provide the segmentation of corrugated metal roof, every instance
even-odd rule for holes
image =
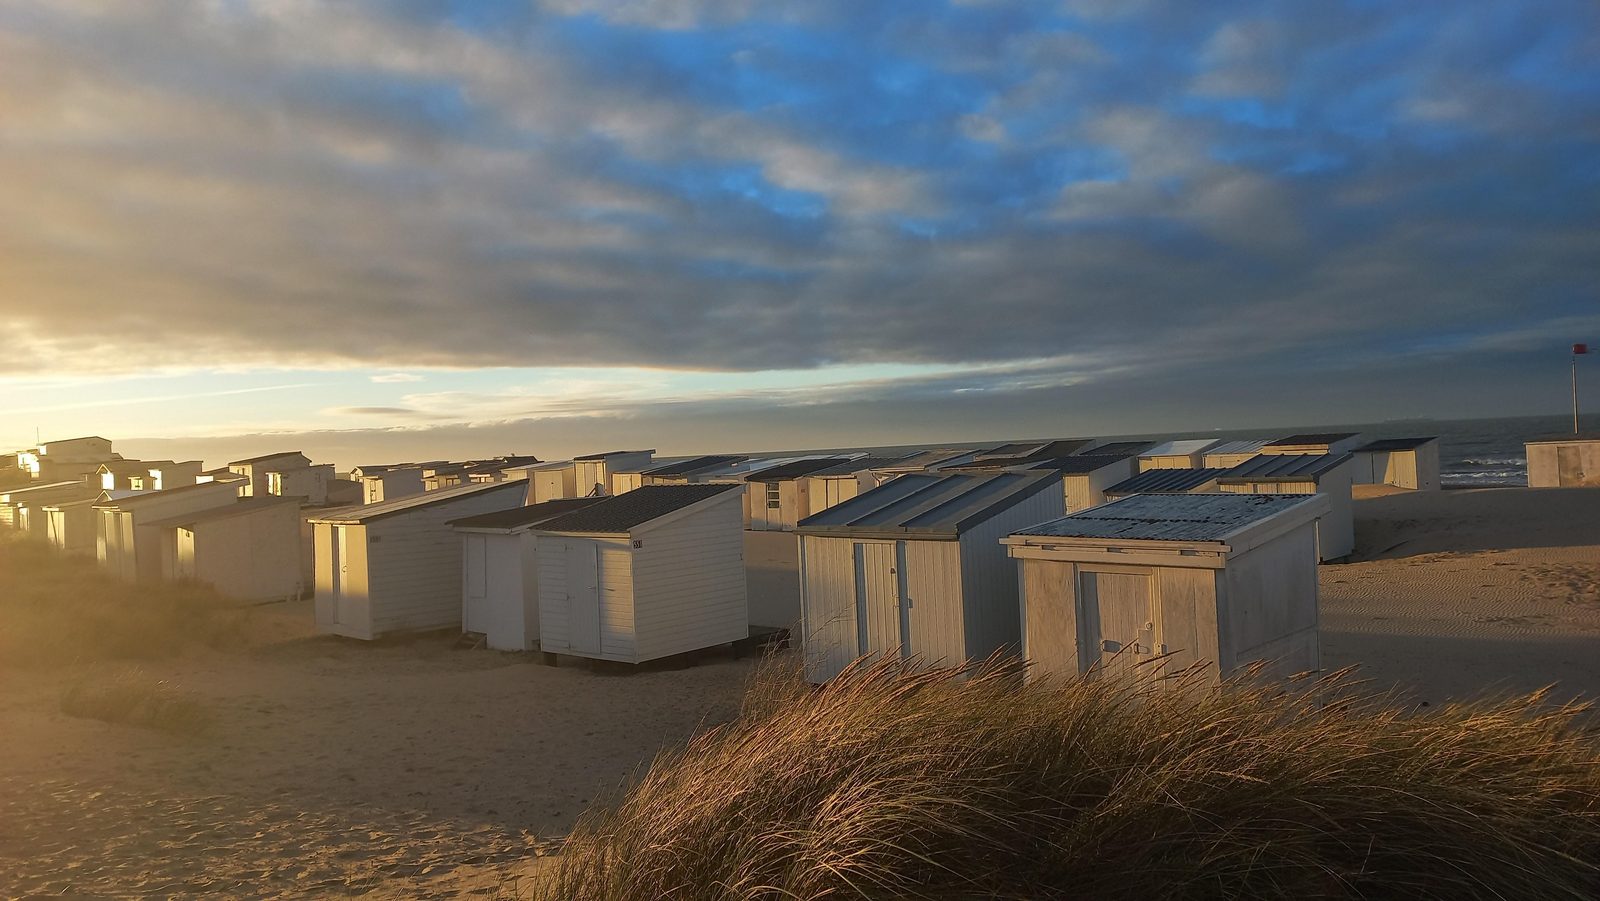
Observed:
[[[594,534],[620,534],[668,514],[727,492],[740,492],[744,489],[739,484],[690,484],[686,485],[657,485],[645,486],[619,495],[603,498],[598,502],[538,525],[539,531],[548,532]]]
[[[1169,441],[1142,452],[1141,457],[1173,456],[1189,456],[1207,451],[1219,442],[1215,439],[1183,439]]]
[[[907,474],[801,521],[796,528],[801,533],[851,535],[894,535],[904,537],[950,538],[1041,491],[1057,488],[1059,476],[1054,472],[1022,473]]]
[[[706,455],[673,462],[640,471],[642,475],[653,477],[681,477],[731,464],[746,461],[748,456],[732,455]]]
[[[1289,436],[1275,441],[1268,442],[1265,446],[1274,447],[1282,447],[1331,444],[1352,438],[1357,437],[1358,433],[1306,433]]]
[[[1036,536],[1162,541],[1220,541],[1255,523],[1301,504],[1322,502],[1317,495],[1218,494],[1136,495],[1021,530],[1014,534]]]
[[[1110,442],[1079,452],[1083,455],[1114,455],[1133,456],[1138,455],[1153,446],[1154,442],[1146,441],[1123,441],[1119,442]]]
[[[1131,455],[1120,455],[1083,454],[1039,461],[1030,464],[1028,468],[1032,470],[1049,470],[1061,475],[1086,475],[1105,467],[1128,461]]]
[[[919,471],[942,464],[973,459],[980,451],[965,451],[949,449],[934,449],[911,455],[877,468],[892,471]]]
[[[534,526],[582,508],[601,502],[606,498],[571,498],[553,500],[533,505],[472,516],[450,521],[446,525],[468,529],[513,529]]]
[[[1264,481],[1315,480],[1352,459],[1351,454],[1336,454],[1306,455],[1292,454],[1288,455],[1262,455],[1252,458],[1225,472],[1219,479],[1219,484],[1239,484]]]
[[[837,464],[811,473],[812,477],[843,477],[850,476],[865,470],[881,469],[909,459],[905,457],[879,457],[863,457]]]
[[[594,461],[603,460],[613,456],[646,453],[654,453],[656,449],[643,449],[641,450],[618,450],[577,456],[572,459],[575,461]]]
[[[1015,442],[1001,445],[979,453],[975,457],[976,461],[991,458],[1013,458],[1034,459],[1067,456],[1081,449],[1091,443],[1093,439],[1081,438],[1022,442]]]
[[[1376,440],[1355,449],[1355,452],[1385,452],[1411,450],[1417,449],[1431,442],[1437,441],[1438,437],[1411,437],[1409,438],[1393,438]]]
[[[799,460],[763,469],[748,476],[747,481],[765,483],[787,481],[811,475],[839,464],[846,462],[846,458],[818,458],[820,459]]]
[[[1253,454],[1257,453],[1273,439],[1241,439],[1221,442],[1210,448],[1204,453],[1207,455],[1222,455]]]
[[[244,498],[214,507],[148,523],[147,525],[164,528],[185,527],[203,522],[223,519],[271,508],[289,505],[299,506],[299,499],[291,497],[270,496]]]
[[[468,484],[409,496],[399,499],[323,513],[310,521],[343,524],[353,524],[362,523],[424,507],[485,492],[514,490],[526,493],[527,487],[523,479],[505,482]]]
[[[1577,433],[1544,435],[1529,439],[1524,443],[1531,444],[1554,443],[1589,442],[1600,441],[1600,432],[1578,432]]]
[[[1215,481],[1232,470],[1225,468],[1193,468],[1189,469],[1156,469],[1148,470],[1106,489],[1105,494],[1122,496],[1144,493],[1185,493]]]

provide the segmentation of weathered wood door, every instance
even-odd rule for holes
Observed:
[[[910,641],[908,616],[904,604],[904,578],[900,542],[860,542],[855,545],[856,595],[860,646],[863,656],[893,654],[904,657],[909,653]]]
[[[1080,649],[1080,660],[1086,668],[1098,666],[1101,676],[1117,678],[1131,677],[1150,678],[1153,667],[1138,665],[1150,661],[1156,650],[1157,613],[1151,575],[1122,572],[1080,571],[1079,580],[1079,613],[1083,645]]]
[[[599,584],[599,562],[595,542],[583,540],[569,540],[565,544],[569,632],[569,647],[574,652],[597,654],[601,651],[601,618]]]
[[[1563,487],[1576,487],[1586,485],[1586,476],[1582,462],[1582,448],[1577,445],[1565,445],[1557,447],[1558,480],[1557,485]]]

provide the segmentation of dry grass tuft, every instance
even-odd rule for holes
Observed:
[[[101,570],[92,559],[67,556],[40,542],[7,537],[0,539],[0,665],[39,668],[105,660],[151,660],[173,656],[190,646],[237,647],[248,641],[248,612],[220,597],[207,586],[180,583],[134,584],[122,581]]]
[[[138,726],[189,737],[201,735],[209,730],[213,721],[211,713],[200,701],[161,680],[153,680],[138,671],[131,671],[94,684],[82,680],[68,688],[61,698],[60,710],[67,715]]]
[[[1383,697],[1362,696],[1343,673],[1296,691],[1240,683],[1215,691],[1134,692],[1106,682],[1066,680],[1020,687],[1015,672],[993,667],[917,674],[888,664],[854,670],[816,691],[787,673],[758,678],[742,718],[663,758],[623,798],[582,818],[539,897],[553,899],[932,899],[1073,897],[1099,899],[1592,899],[1600,896],[1600,746],[1578,723],[1583,708],[1550,708],[1541,696],[1407,712]]]

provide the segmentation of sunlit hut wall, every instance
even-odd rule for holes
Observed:
[[[42,509],[47,519],[47,537],[50,543],[61,552],[74,555],[91,556],[96,553],[94,497],[80,500],[45,504]]]
[[[159,537],[162,572],[164,578],[193,580],[213,587],[224,597],[243,602],[283,601],[299,598],[303,590],[300,499],[269,496],[237,500],[227,505],[183,514],[149,524]]]
[[[1213,439],[1191,439],[1170,441],[1150,449],[1140,455],[1138,467],[1141,472],[1154,469],[1188,469],[1202,467],[1205,453],[1220,442]]]
[[[1207,450],[1202,456],[1201,465],[1206,468],[1227,469],[1241,464],[1261,454],[1262,448],[1275,439],[1243,439],[1221,442]]]
[[[799,523],[803,642],[806,676],[811,682],[827,682],[858,656],[896,653],[932,664],[980,659],[1004,648],[1016,649],[1019,639],[1016,570],[998,541],[1024,526],[1061,516],[1064,496],[1054,473],[909,473]]]
[[[1262,661],[1284,676],[1320,667],[1316,522],[1330,508],[1327,497],[1192,494],[1136,496],[1020,530],[1005,540],[1010,555],[1020,561],[1022,638],[1029,679],[1087,673],[1140,682],[1203,663],[1203,680],[1212,684],[1253,662]]]
[[[127,580],[142,579],[155,580],[162,578],[161,538],[158,530],[151,528],[150,524],[173,517],[234,503],[237,499],[237,482],[210,482],[155,492],[144,492],[118,497],[115,493],[103,492],[102,498],[95,506],[97,517],[96,545],[98,561],[112,573]]]
[[[19,529],[23,527],[21,510],[31,504],[43,504],[72,501],[96,497],[98,493],[92,486],[83,481],[65,481],[38,485],[0,492],[0,527]]]
[[[452,520],[521,506],[527,488],[519,481],[477,485],[465,485],[386,502],[327,511],[312,518],[315,568],[315,618],[319,631],[368,641],[390,633],[460,627],[462,610],[461,581],[461,541],[448,524]]]
[[[531,530],[537,537],[540,642],[545,652],[635,664],[749,638],[749,608],[743,552],[743,491],[738,484],[646,485],[543,523]]]
[[[1231,470],[1218,479],[1219,491],[1231,493],[1277,494],[1324,494],[1330,500],[1330,510],[1317,524],[1319,560],[1326,561],[1344,558],[1352,552],[1355,544],[1352,490],[1352,457],[1348,453],[1315,455],[1308,454],[1261,455]]]
[[[1029,464],[1031,470],[1056,472],[1061,478],[1066,512],[1072,512],[1097,506],[1107,500],[1106,491],[1112,486],[1131,477],[1135,470],[1137,458],[1130,455],[1113,455],[1083,454]]]
[[[1440,488],[1440,449],[1437,437],[1410,437],[1378,440],[1358,447],[1352,452],[1354,484],[1389,485],[1395,487],[1416,490],[1433,490]]]
[[[246,479],[238,488],[240,498],[265,495],[270,493],[268,486],[268,473],[307,467],[311,465],[310,459],[298,450],[269,454],[233,461],[228,464],[229,471]]]
[[[1532,440],[1525,444],[1528,463],[1528,483],[1530,487],[1542,488],[1559,487],[1600,487],[1600,433],[1588,433],[1548,436]]]
[[[625,451],[611,451],[574,457],[574,468],[575,496],[605,495],[611,492],[611,474],[616,471],[641,470],[654,458],[655,449]]]
[[[879,474],[881,468],[894,465],[905,457],[877,456],[859,458],[816,471],[807,476],[809,500],[812,513],[821,512],[875,488],[887,481],[887,477]]]
[[[812,474],[849,462],[845,459],[836,456],[793,461],[763,469],[748,476],[746,487],[746,505],[748,512],[748,528],[755,531],[792,531],[799,521],[812,514]]]

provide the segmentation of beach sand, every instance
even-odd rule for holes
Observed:
[[[206,894],[255,897],[517,897],[582,810],[666,748],[734,715],[753,662],[712,654],[677,668],[544,667],[536,656],[453,649],[448,635],[367,644],[311,635],[308,603],[262,609],[256,628],[274,639],[249,653],[198,652],[142,670],[198,696],[218,717],[209,735],[191,738],[64,716],[58,706],[66,684],[110,678],[125,667],[106,665],[39,673],[0,669],[0,894],[112,897]],[[1321,568],[1324,665],[1330,669],[1356,663],[1375,685],[1403,689],[1410,704],[1437,704],[1491,689],[1529,691],[1555,682],[1559,698],[1600,695],[1600,491],[1508,489],[1392,494],[1369,489],[1358,503],[1358,552],[1353,562]],[[768,571],[762,584],[790,584]]]

